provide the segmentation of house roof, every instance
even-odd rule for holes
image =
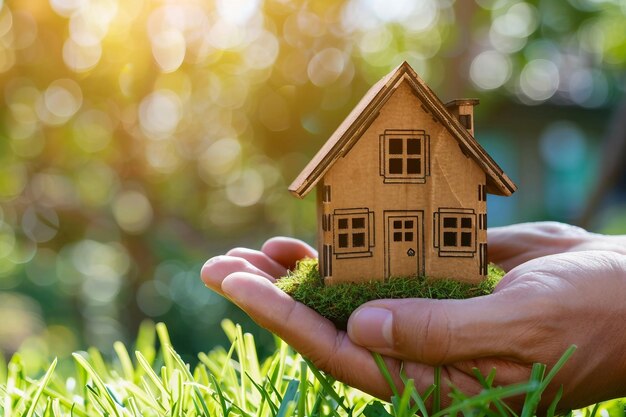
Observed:
[[[478,143],[468,130],[448,111],[446,107],[417,74],[407,62],[403,62],[369,89],[365,95],[344,120],[311,161],[307,165],[289,187],[289,191],[299,198],[303,198],[329,170],[338,159],[346,155],[378,115],[380,110],[391,96],[398,86],[404,81],[410,85],[424,106],[438,122],[442,123],[456,140],[464,153],[472,158],[483,169],[487,176],[487,192],[498,195],[509,196],[518,188]]]

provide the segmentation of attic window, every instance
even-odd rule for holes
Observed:
[[[356,209],[338,209],[334,211],[334,228],[333,233],[335,254],[337,258],[344,258],[367,257],[372,255],[371,249],[374,244],[374,239],[372,227],[373,223],[373,213],[365,208],[358,208]]]
[[[429,174],[429,136],[422,130],[397,130],[387,129],[384,134],[380,135],[380,173],[384,178],[384,183],[425,183],[425,177]]]
[[[437,229],[435,232],[435,247],[439,248],[439,257],[454,256],[465,256],[469,257],[473,256],[476,251],[476,232],[477,228],[476,219],[476,215],[472,209],[440,209],[435,214],[435,225]]]

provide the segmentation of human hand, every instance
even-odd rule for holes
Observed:
[[[415,374],[416,369],[423,370],[423,364],[442,365],[443,376],[464,392],[471,393],[481,390],[478,384],[470,371],[476,366],[484,375],[496,368],[495,385],[507,385],[528,380],[533,362],[553,366],[568,347],[574,343],[579,348],[557,375],[543,397],[541,407],[547,407],[559,386],[565,387],[559,408],[577,408],[604,400],[626,395],[626,305],[626,256],[610,251],[586,251],[546,256],[529,261],[509,272],[491,295],[465,300],[428,300],[424,299],[378,300],[366,303],[353,313],[348,323],[348,333],[352,342],[396,360],[404,360],[405,367],[416,380],[416,385],[423,388],[431,379],[430,375]],[[512,399],[511,406],[519,409],[521,399]]]
[[[588,250],[606,250],[626,255],[626,236],[613,236],[590,233],[579,227],[557,222],[535,222],[533,223],[524,223],[488,229],[489,261],[501,266],[504,270],[508,271],[525,262],[543,256],[567,252],[574,252]]]
[[[207,261],[202,269],[202,279],[208,287],[228,298],[249,314],[258,324],[276,334],[313,363],[320,369],[332,375],[339,380],[383,399],[390,399],[391,391],[374,361],[370,351],[353,343],[348,337],[345,331],[338,330],[333,323],[305,305],[297,302],[273,284],[277,278],[284,277],[288,269],[293,269],[297,261],[306,257],[317,258],[317,252],[300,240],[280,237],[269,239],[259,251],[242,248],[233,249],[223,256],[217,256]],[[412,368],[426,380],[430,374],[430,381],[428,385],[432,384],[433,370],[430,366],[415,364]],[[398,375],[401,361],[388,358],[387,363],[391,371]]]
[[[626,317],[622,301],[626,293],[626,258],[613,252],[593,252],[571,253],[545,257],[531,261],[510,272],[491,295],[467,300],[380,300],[367,303],[352,315],[347,333],[336,329],[332,323],[285,294],[270,283],[305,256],[315,256],[315,251],[301,242],[284,237],[268,240],[260,252],[237,248],[224,256],[209,259],[201,274],[207,286],[223,294],[244,309],[257,323],[277,334],[320,368],[340,380],[378,397],[388,399],[391,393],[370,355],[370,350],[383,353],[389,370],[397,377],[401,365],[421,393],[433,383],[434,366],[443,365],[443,377],[468,394],[477,393],[482,389],[472,375],[471,368],[476,367],[484,374],[497,367],[495,384],[506,385],[527,380],[533,363],[540,362],[552,366],[571,343],[580,347],[557,377],[542,400],[549,402],[560,383],[566,388],[560,407],[573,408],[624,394],[626,357],[624,321],[615,317]],[[391,313],[392,320],[383,319],[385,311]],[[519,408],[521,403],[513,401],[512,406]]]

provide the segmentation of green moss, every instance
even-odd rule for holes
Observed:
[[[353,284],[342,283],[329,286],[324,285],[318,270],[318,261],[314,259],[305,259],[298,263],[295,270],[290,272],[287,276],[277,281],[276,285],[296,300],[305,304],[332,321],[340,327],[345,328],[349,316],[357,307],[366,302],[377,299],[421,298],[442,299],[461,299],[490,294],[505,272],[495,265],[490,264],[487,278],[478,285],[469,284],[452,280],[431,280],[425,277],[403,277],[391,278],[385,281],[375,281]]]

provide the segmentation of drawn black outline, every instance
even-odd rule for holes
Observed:
[[[444,207],[440,207],[437,211],[433,213],[433,247],[438,249],[438,257],[461,257],[468,258],[475,257],[478,249],[477,226],[477,216],[474,209],[458,208]],[[472,229],[473,237],[473,241],[472,250],[464,250],[462,246],[460,250],[443,250],[440,245],[441,221],[441,214],[448,214],[462,216],[472,215],[473,217]]]
[[[422,129],[385,129],[383,134],[379,134],[379,175],[383,177],[383,183],[388,184],[422,184],[426,182],[426,178],[430,176],[430,136]],[[400,136],[407,139],[411,137],[420,138],[423,142],[423,152],[422,157],[423,173],[418,176],[414,175],[395,176],[391,177],[386,173],[387,149],[387,143],[390,136]]]
[[[358,208],[349,208],[335,209],[331,218],[333,246],[333,253],[336,259],[361,258],[373,257],[372,247],[375,247],[375,213],[366,207],[360,207]],[[363,216],[366,220],[366,228],[368,238],[367,243],[363,250],[349,250],[355,248],[349,248],[347,252],[340,249],[337,243],[338,231],[335,225],[341,217],[346,216],[349,220],[354,217],[347,217],[354,215]]]
[[[419,246],[416,250],[417,255],[416,260],[417,265],[416,272],[417,276],[425,276],[425,261],[424,218],[424,210],[383,210],[384,230],[383,234],[384,240],[384,279],[387,280],[390,278],[390,272],[391,268],[390,261],[390,231],[389,222],[393,219],[401,219],[405,220],[409,218],[416,221],[416,226],[417,230],[416,237],[416,241]]]

